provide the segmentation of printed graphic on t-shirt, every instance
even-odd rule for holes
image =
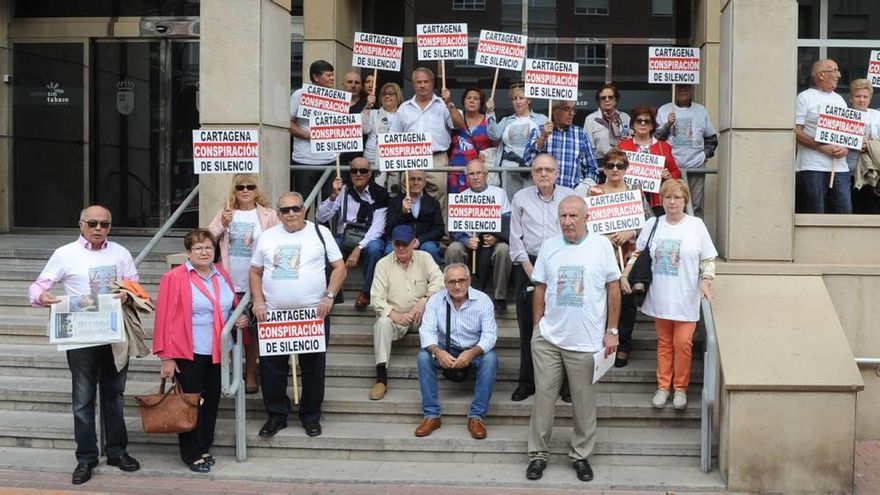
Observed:
[[[272,280],[295,280],[299,279],[301,247],[298,243],[293,245],[282,245],[277,248],[274,253],[272,262],[273,266]]]
[[[584,267],[580,266],[559,266],[557,277],[556,305],[560,307],[582,307],[584,303]]]
[[[679,274],[680,262],[680,256],[681,240],[673,239],[660,239],[656,245],[653,266],[653,274],[660,275],[676,276]]]
[[[686,117],[682,118],[677,118],[674,127],[674,134],[670,143],[673,147],[680,146],[687,146],[695,143],[693,127],[693,119],[690,117]]]
[[[110,293],[110,284],[116,282],[117,278],[117,267],[114,265],[106,265],[102,266],[98,266],[90,267],[88,272],[89,280],[90,293],[95,294],[105,294]]]
[[[254,241],[253,238],[254,224],[251,222],[239,222],[233,221],[228,225],[229,247],[229,255],[239,257],[251,258]]]
[[[508,144],[515,147],[524,147],[528,143],[528,139],[531,131],[531,124],[527,122],[522,124],[511,124],[508,128]]]

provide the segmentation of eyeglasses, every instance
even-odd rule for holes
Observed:
[[[533,168],[533,172],[537,175],[547,174],[548,175],[555,173],[558,170],[554,168],[545,168],[541,167],[543,168]]]
[[[299,213],[304,209],[303,205],[292,205],[294,206],[280,207],[278,209],[281,214],[283,214],[298,213]]]
[[[453,286],[466,285],[469,281],[470,280],[466,278],[463,278],[459,279],[445,280],[446,285]]]
[[[838,69],[828,69],[820,71],[820,73],[840,73],[840,70]]]
[[[633,121],[637,124],[650,125],[652,125],[652,121],[649,119],[636,119]]]
[[[216,249],[212,246],[198,246],[190,249],[191,252],[200,254],[213,252]]]
[[[620,170],[624,170],[627,168],[627,164],[620,162],[606,162],[602,167],[609,170],[614,169]]]
[[[104,229],[108,229],[111,225],[111,221],[85,220],[80,221],[89,227],[88,228],[94,229],[99,226]]]
[[[573,107],[560,107],[555,110],[557,110],[564,113],[575,113],[575,108]]]
[[[350,168],[350,172],[352,175],[356,175],[361,174],[365,175],[370,173],[370,169],[368,168]]]
[[[610,100],[614,100],[616,99],[615,96],[611,95],[604,95],[598,97],[599,100],[603,100],[607,101]]]
[[[251,191],[253,191],[257,189],[257,185],[253,184],[237,184],[239,185],[235,185],[235,190],[239,192],[246,190]]]
[[[382,94],[383,98],[385,96],[396,96],[396,93],[392,91],[393,92],[383,92]]]

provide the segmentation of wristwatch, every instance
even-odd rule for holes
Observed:
[[[328,290],[323,293],[323,296],[326,297],[330,298],[331,300],[335,299],[335,293],[331,291]]]
[[[607,333],[609,333],[614,336],[618,336],[619,334],[618,328],[614,327],[616,328],[611,328],[607,330]]]

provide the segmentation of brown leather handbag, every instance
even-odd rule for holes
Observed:
[[[196,428],[198,419],[198,410],[202,401],[200,393],[184,393],[179,383],[173,381],[170,389],[166,392],[165,387],[166,380],[162,378],[159,393],[134,397],[139,407],[143,429],[145,433],[179,433],[192,431]]]

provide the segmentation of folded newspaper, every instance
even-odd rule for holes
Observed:
[[[122,311],[121,300],[114,294],[87,294],[76,296],[59,296],[60,302],[51,305],[51,311],[48,329],[49,343],[54,344],[59,344],[59,350],[69,349],[125,341],[124,319]]]

